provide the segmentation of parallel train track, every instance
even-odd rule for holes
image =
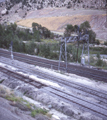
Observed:
[[[102,104],[101,105],[96,103],[90,102],[81,98],[79,98],[75,96],[70,93],[65,92],[57,88],[55,88],[51,86],[47,86],[44,84],[34,81],[31,79],[28,80],[28,78],[27,78],[27,82],[24,76],[20,76],[20,74],[17,75],[16,73],[10,70],[4,69],[5,68],[0,68],[0,71],[4,73],[5,74],[11,75],[16,78],[20,80],[22,80],[27,83],[33,85],[31,86],[36,86],[34,87],[41,89],[39,88],[43,87],[45,91],[49,94],[58,98],[64,101],[77,106],[83,110],[86,111],[90,112],[98,116],[103,118],[103,120],[107,120],[107,94],[103,92],[98,91],[90,88],[88,88],[85,86],[79,85],[69,81],[65,82],[67,81],[61,80],[62,79],[56,77],[56,78],[48,75],[48,77],[45,76],[47,76],[46,73],[42,74],[38,71],[35,72],[39,75],[39,73],[42,77],[47,78],[59,83],[60,84],[67,86],[70,88],[71,87],[75,89],[79,90],[83,92],[86,92],[91,95],[94,96],[100,100],[101,100],[100,102],[104,103]],[[44,63],[42,63],[43,59],[39,60],[39,58],[37,58],[39,61],[34,62],[36,58],[34,57],[32,57],[29,59],[28,60],[29,56],[25,55],[17,54],[19,53],[14,53],[15,59],[18,58],[16,59],[22,61],[32,64],[36,65],[34,64],[40,64],[41,67],[41,64],[45,66],[46,67],[50,67],[52,65],[54,69],[57,69],[57,65],[55,64],[59,64],[57,62],[53,62],[53,60],[51,64],[51,61]],[[0,52],[0,55],[10,57],[10,55],[8,55],[5,53],[1,54]],[[101,78],[106,78],[106,73],[107,72],[102,72],[102,70],[100,76],[103,73],[104,73],[104,77]],[[80,65],[79,71],[80,69],[81,68],[82,68]],[[22,56],[23,58],[22,60],[21,58]],[[75,67],[77,67],[76,69],[79,67],[77,66]],[[99,72],[101,71],[97,71],[95,72]],[[77,70],[73,70],[76,71],[77,73]],[[25,56],[26,58],[24,58],[24,56]],[[8,53],[7,50],[6,52]],[[27,60],[25,59],[27,58]],[[86,67],[85,69],[87,69]],[[89,70],[90,72],[90,69]],[[68,82],[70,83],[67,83]]]
[[[29,77],[24,76],[21,74],[15,72],[6,68],[4,68],[0,67],[0,71],[7,75],[13,76],[13,77],[18,79],[35,87],[41,89],[39,88],[44,88],[43,90],[49,94],[62,100],[63,101],[68,102],[66,103],[72,104],[77,106],[81,109],[88,112],[92,112],[91,113],[103,118],[103,120],[107,120],[107,106],[105,106],[95,103],[83,99],[73,95],[70,93],[65,92],[67,91],[63,91],[60,89],[52,86],[48,86],[37,81],[33,81],[35,80],[29,78]],[[101,96],[105,97],[103,99],[107,100],[107,98],[106,93],[104,96],[104,93],[99,93],[103,95],[99,96],[102,97]],[[27,78],[27,82],[26,80]]]
[[[67,72],[76,74],[77,75],[89,78],[96,80],[107,82],[107,72],[106,72],[99,70],[95,70],[91,68],[88,68],[81,66],[74,65],[68,64]],[[14,59],[25,62],[31,64],[40,66],[49,68],[58,69],[58,62],[50,60],[39,58],[40,57],[29,56],[25,54],[22,54],[14,52],[13,55],[14,53]],[[0,50],[0,56],[10,57],[10,53],[9,51],[5,51],[1,49]],[[63,62],[61,64],[61,70],[64,70],[65,68],[65,66]]]
[[[16,68],[17,68],[23,72],[25,73],[25,71],[30,74],[34,74],[40,77],[41,78],[46,79],[50,81],[55,82],[61,85],[61,86],[68,87],[68,89],[72,90],[70,89],[73,88],[74,90],[78,90],[79,92],[81,91],[85,93],[88,93],[89,96],[92,96],[100,101],[100,103],[104,103],[107,104],[107,93],[106,95],[105,91],[100,91],[97,89],[92,88],[88,86],[78,83],[74,82],[73,81],[69,79],[70,80],[65,80],[65,79],[58,77],[53,76],[55,75],[51,75],[45,72],[40,71],[35,69],[30,68],[24,65],[22,66],[20,66],[16,64],[12,64],[7,61],[4,60],[6,59],[4,59],[0,60],[0,62],[1,62],[3,63],[11,66],[11,65]],[[22,68],[23,66],[23,70]]]

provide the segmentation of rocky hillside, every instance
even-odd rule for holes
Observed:
[[[26,14],[27,16],[28,11],[32,11],[33,9],[33,11],[38,9],[47,8],[51,7],[58,8],[64,7],[70,9],[74,9],[74,10],[79,8],[80,10],[80,8],[87,9],[105,9],[106,1],[107,0],[0,0],[0,21],[3,22],[7,22],[8,20],[8,16],[9,18],[11,14],[13,17],[13,14],[18,14],[18,16],[16,15],[15,17],[16,19],[21,18],[25,18]],[[6,17],[4,17],[4,15],[9,15]]]
[[[100,9],[105,8],[105,4],[106,0],[88,0],[90,1],[86,0],[4,0],[5,1],[4,4],[6,4],[7,9],[13,8],[12,7],[16,4],[21,4],[19,5],[23,10],[23,8],[28,10],[37,8],[38,9],[46,7],[65,7],[69,8],[74,7],[74,8],[76,7],[89,8],[93,8]],[[4,1],[2,0],[1,0],[2,3]]]
[[[91,23],[91,27],[96,31],[98,38],[102,39],[106,39],[107,38],[105,29],[106,15],[105,9],[106,1],[107,0],[0,0],[0,23],[16,22],[22,19],[34,18],[43,17],[41,18],[45,17],[49,19],[47,21],[43,19],[40,23],[40,19],[37,20],[39,23],[53,31],[63,31],[66,24],[79,24],[87,20]],[[30,27],[32,23],[32,20],[29,24],[28,19],[27,24],[24,20],[24,24],[20,23],[20,25],[22,25]],[[87,10],[85,11],[90,10],[92,11],[84,14],[83,10],[84,11]],[[63,17],[63,22],[59,23],[59,21],[62,21],[62,15]],[[82,18],[82,15],[86,15],[84,16]],[[102,32],[104,31],[105,33],[103,34]],[[80,17],[77,16],[80,15]],[[100,12],[100,17],[99,15]],[[48,11],[47,9],[48,7]],[[101,12],[102,10],[102,14]],[[34,22],[36,22],[35,20]],[[81,12],[78,12],[79,11]],[[74,18],[71,18],[72,17]],[[56,22],[58,23],[55,23]],[[50,28],[51,27],[53,28]],[[57,27],[59,28],[56,28]]]
[[[10,12],[15,12],[16,14],[19,10],[20,9],[25,10],[26,12],[30,10],[40,9],[50,7],[63,7],[76,9],[77,8],[86,8],[84,9],[88,8],[101,9],[105,9],[106,1],[107,0],[88,0],[90,1],[86,0],[1,0],[0,3],[0,10],[2,15],[7,14]],[[26,16],[26,13],[25,14]]]

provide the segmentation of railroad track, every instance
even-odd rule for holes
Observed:
[[[11,76],[20,80],[33,86],[39,89],[42,88],[43,88],[44,91],[53,96],[62,100],[63,101],[67,102],[67,103],[75,105],[80,108],[80,109],[85,111],[90,112],[93,114],[103,118],[103,120],[107,120],[107,107],[96,103],[90,102],[86,100],[80,98],[71,94],[72,93],[67,93],[66,91],[62,91],[61,89],[53,87],[54,86],[48,86],[40,82],[35,81],[32,79],[19,73],[17,73],[9,69],[4,68],[0,67],[0,71],[7,75]],[[106,97],[105,99],[107,99]]]
[[[13,64],[12,62],[12,64],[7,61],[6,62],[4,58],[3,60],[0,60],[2,63],[12,66],[19,69],[19,70],[24,72],[25,74],[25,72],[38,75],[38,77],[45,79],[47,79],[53,82],[55,82],[65,87],[72,88],[73,88],[79,91],[82,91],[89,94],[88,95],[90,94],[91,97],[91,95],[98,98],[99,98],[100,102],[102,102],[107,103],[107,93],[105,93],[105,91],[98,90],[96,87],[96,89],[82,84],[80,83],[73,82],[72,80],[68,79],[66,79],[66,80],[57,76],[56,78],[55,76],[51,74],[51,75],[45,72],[40,71],[36,69],[30,68],[25,65],[21,66],[17,65],[18,64]]]
[[[35,81],[28,77],[20,74],[19,72],[19,74],[11,70],[6,69],[2,67],[0,67],[0,71],[4,73],[9,76],[13,77],[22,81],[26,83],[30,83],[28,84],[35,86],[37,88],[45,87],[46,85],[43,84],[39,82]]]
[[[23,69],[22,70],[22,66],[18,66],[13,64],[11,64],[4,59],[4,61],[2,61],[0,60],[2,63],[6,64],[11,66],[11,65],[16,68],[17,68],[23,72],[25,73],[26,70],[27,73],[34,74],[35,74],[39,77],[44,79],[48,79],[50,81],[55,82],[66,88],[70,89],[68,90],[72,90],[72,89],[77,91],[77,89],[80,94],[80,90],[81,91],[88,94],[88,96],[92,97],[98,100],[99,102],[100,100],[100,104],[102,104],[106,105],[107,103],[107,93],[106,95],[105,91],[101,91],[97,89],[92,88],[88,86],[78,83],[74,82],[71,80],[67,80],[57,77],[56,77],[52,75],[50,75],[46,73],[35,69],[35,70],[30,68],[23,65]]]
[[[67,72],[75,74],[81,76],[89,78],[96,80],[107,82],[107,72],[97,70],[91,69],[93,68],[88,68],[81,66],[74,65],[68,64],[68,67]],[[14,53],[14,59],[25,62],[31,64],[40,66],[50,68],[56,69],[57,71],[58,67],[58,62],[46,59],[44,59],[34,56],[36,57],[25,55],[27,54],[22,54],[14,52],[13,55]],[[10,58],[10,54],[9,56],[10,52],[9,51],[5,51],[2,49],[0,49],[0,56],[2,56]],[[65,70],[65,65],[62,61],[61,66],[61,70]]]

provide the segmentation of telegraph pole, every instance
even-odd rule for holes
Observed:
[[[11,59],[13,60],[14,59],[13,56],[13,42],[11,40]]]
[[[76,61],[78,64],[78,55],[79,43],[79,39],[78,37],[77,44],[77,54]]]
[[[79,44],[79,40],[81,36],[81,32],[79,32],[79,28],[80,29],[78,25],[78,31],[77,32],[78,36],[77,41],[77,52],[76,61],[78,64],[78,54]]]
[[[65,58],[66,70],[67,72],[67,47],[66,42],[67,44],[67,38],[65,38]]]
[[[88,42],[87,40],[88,48],[88,65],[90,68],[90,58],[89,47],[89,35],[88,38]]]
[[[106,6],[105,4],[106,14],[106,19],[105,26],[107,29],[107,0],[106,1]]]
[[[60,67],[61,64],[62,59],[63,60],[65,64],[65,71],[67,71],[67,38],[65,38],[63,39],[62,37],[60,45],[60,50],[59,59],[58,70],[60,70],[61,65]]]

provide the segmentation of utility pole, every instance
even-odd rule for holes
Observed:
[[[67,38],[65,38],[65,58],[66,70],[67,72],[67,48],[66,50],[67,46],[66,44],[67,42]]]
[[[78,29],[77,34],[78,34],[77,41],[77,54],[76,61],[78,64],[78,53],[79,45],[79,41],[81,36],[81,32],[79,32],[79,28],[80,29],[78,25]]]
[[[106,6],[105,4],[106,14],[106,19],[105,26],[107,29],[107,0],[106,1]]]
[[[60,45],[60,50],[59,61],[58,70],[60,70],[61,64],[62,59],[65,63],[65,71],[67,71],[67,38],[63,39],[62,37]]]
[[[13,42],[11,40],[11,59],[13,60],[14,59],[13,56]]]
[[[76,61],[78,64],[78,55],[79,43],[79,39],[78,37],[77,44],[77,54]]]
[[[65,65],[64,64],[66,73],[67,71],[67,43],[74,42],[76,41],[77,43],[77,53],[76,60],[78,63],[78,53],[79,49],[78,51],[79,47],[79,44],[82,40],[84,42],[82,52],[82,58],[83,56],[84,51],[85,43],[87,43],[88,57],[88,65],[90,65],[90,61],[89,50],[89,36],[87,32],[86,31],[85,35],[81,35],[81,32],[79,32],[79,28],[78,26],[78,31],[77,32],[78,36],[75,36],[73,40],[71,37],[66,37],[61,39],[60,45],[60,49],[59,58],[58,70],[60,70],[61,66],[61,62],[64,61]],[[71,42],[70,40],[71,38]]]
[[[88,65],[90,68],[90,58],[89,47],[89,34],[88,37],[88,42],[87,40],[88,48]]]

